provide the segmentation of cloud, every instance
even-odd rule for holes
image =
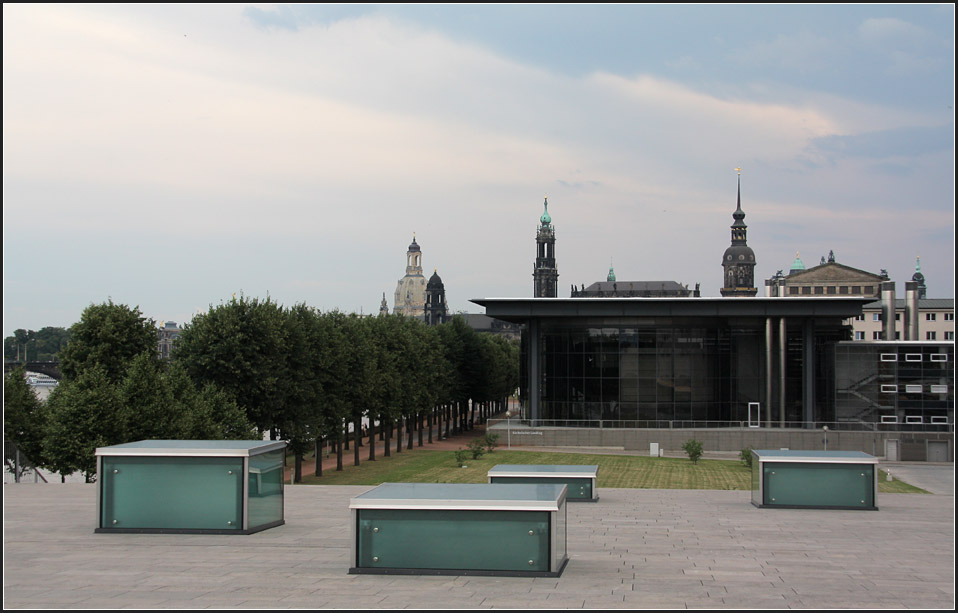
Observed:
[[[832,134],[814,139],[810,145],[832,158],[912,158],[934,153],[940,153],[954,148],[954,125],[928,127],[905,127],[847,135]]]
[[[743,66],[769,67],[801,74],[810,74],[829,69],[831,63],[839,51],[838,47],[840,43],[834,38],[807,31],[776,35],[773,39],[746,44],[739,50],[730,52],[728,58]]]
[[[943,56],[939,53],[947,49],[939,48],[942,43],[936,39],[932,33],[911,23],[895,18],[870,18],[863,21],[858,28],[858,35],[861,42],[877,56],[886,58],[885,72],[891,76],[902,77],[913,77],[917,74],[931,74],[947,68]],[[951,42],[951,52],[953,56],[953,36]]]

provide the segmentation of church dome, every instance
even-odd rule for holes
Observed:
[[[753,249],[745,245],[732,245],[726,249],[723,255],[723,264],[740,264],[744,263],[751,264],[755,264],[755,257]]]
[[[789,274],[794,274],[792,273],[800,272],[806,270],[806,267],[803,262],[800,258],[798,253],[796,253],[796,257],[791,266]]]
[[[410,252],[417,252],[421,251],[420,247],[416,241],[415,236],[414,236],[411,244],[409,245],[408,250]]]
[[[547,225],[551,224],[551,217],[548,211],[548,202],[546,197],[544,204],[544,212],[540,218],[540,223],[543,225]]]
[[[441,279],[435,270],[434,273],[430,278],[427,284],[427,290],[439,289],[443,289],[443,283]]]

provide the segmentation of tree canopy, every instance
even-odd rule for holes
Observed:
[[[134,357],[144,352],[156,353],[158,338],[155,322],[143,316],[138,308],[114,303],[110,300],[106,303],[88,306],[83,312],[80,321],[70,327],[70,341],[60,355],[60,368],[65,380],[76,379],[85,371],[95,366],[101,367],[108,381],[115,383],[123,377],[127,367]]]

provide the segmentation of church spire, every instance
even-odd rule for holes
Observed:
[[[722,296],[755,296],[758,290],[754,286],[754,276],[755,256],[753,250],[747,246],[747,226],[744,221],[745,214],[741,206],[741,168],[736,168],[738,176],[737,185],[737,205],[733,215],[734,222],[731,226],[731,246],[723,253],[724,285],[721,291]]]
[[[541,216],[536,238],[537,246],[537,255],[534,266],[534,297],[557,297],[557,286],[558,274],[555,259],[555,233],[551,217],[548,211],[548,201],[547,196],[544,200],[544,211]]]

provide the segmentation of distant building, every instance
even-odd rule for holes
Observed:
[[[606,281],[593,283],[587,287],[583,285],[581,289],[577,289],[573,284],[570,297],[592,297],[596,298],[607,297],[696,297],[701,295],[698,283],[692,291],[687,286],[674,281],[617,281],[613,267],[611,265]]]
[[[521,337],[522,332],[522,328],[521,324],[508,322],[481,314],[471,314],[461,313],[456,315],[462,317],[467,325],[475,331],[478,332],[501,335],[506,338],[518,341]]]
[[[912,281],[916,283],[918,294],[918,298],[922,299],[926,298],[927,290],[924,277],[920,269],[920,257],[916,257],[916,271],[912,277]]]
[[[537,247],[537,255],[534,266],[534,297],[557,297],[558,272],[556,267],[555,250],[555,232],[548,209],[547,197],[544,201],[544,211],[540,218],[540,224],[538,228],[536,237]]]
[[[780,271],[771,278],[765,281],[767,297],[793,297],[804,296],[835,297],[860,296],[880,298],[880,283],[890,280],[884,269],[879,275],[838,263],[835,259],[834,252],[830,251],[828,258],[823,257],[821,264],[807,269],[797,253],[787,276]]]
[[[917,324],[913,339],[906,339],[907,307],[905,299],[895,299],[895,339],[886,340],[896,340],[954,341],[955,326],[954,313],[954,299],[937,299],[917,298]],[[863,306],[862,314],[848,321],[852,328],[854,341],[868,341],[881,340],[884,327],[882,302],[879,300]]]
[[[446,322],[448,309],[446,302],[444,285],[435,268],[434,273],[428,282],[426,288],[426,296],[424,310],[424,320],[427,325],[438,325]]]
[[[426,280],[422,273],[422,256],[420,247],[417,242],[414,234],[413,239],[407,250],[407,256],[406,275],[398,282],[395,294],[393,313],[423,319],[424,313],[426,290]]]
[[[162,324],[158,331],[158,356],[162,359],[168,359],[171,357],[173,348],[175,341],[179,338],[181,331],[176,322],[171,321],[167,321]]]
[[[734,222],[731,226],[731,246],[724,251],[722,264],[724,271],[724,284],[720,295],[727,297],[754,297],[757,293],[757,289],[754,285],[754,269],[756,261],[754,251],[747,244],[747,226],[744,221],[745,215],[741,207],[741,183],[739,172],[738,186],[737,207],[733,215]]]

